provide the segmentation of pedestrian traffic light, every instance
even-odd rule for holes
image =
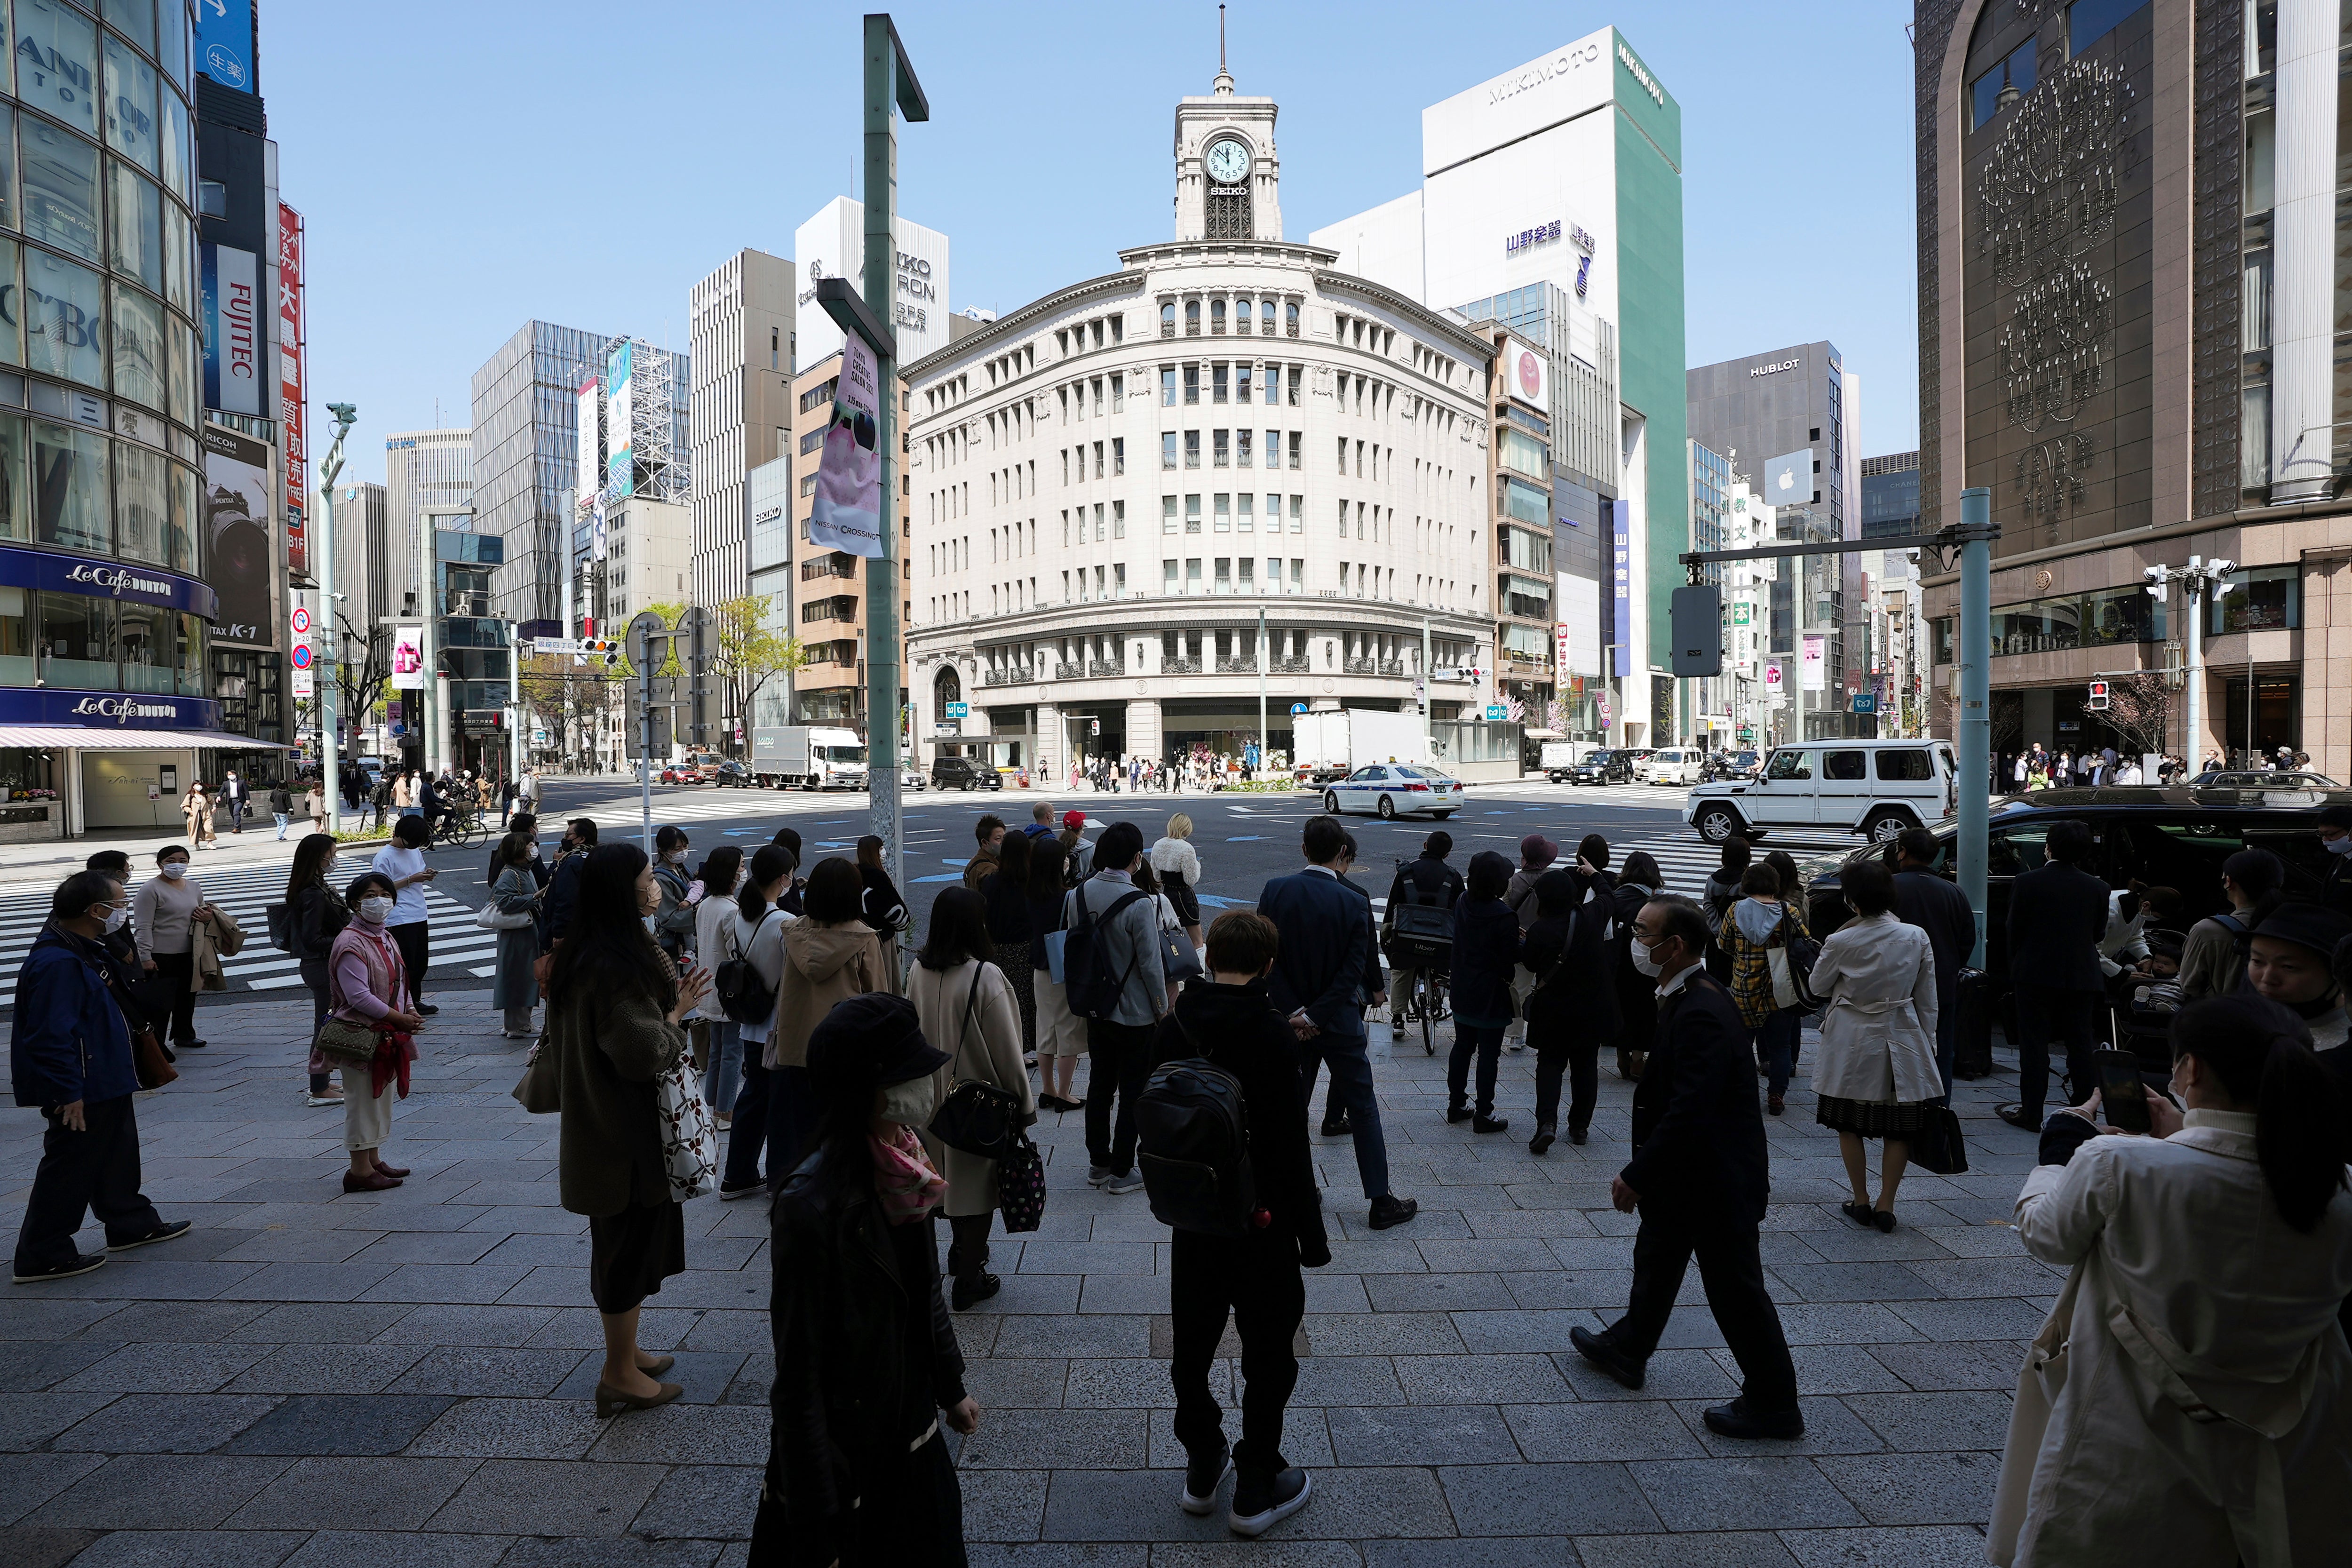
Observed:
[[[2086,710],[2105,710],[2109,706],[2109,682],[2103,680],[2094,680],[2089,683],[2084,707]]]

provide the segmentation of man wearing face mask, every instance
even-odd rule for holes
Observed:
[[[17,978],[11,1044],[13,1089],[18,1106],[40,1109],[48,1126],[14,1255],[13,1279],[18,1285],[89,1273],[107,1262],[107,1253],[80,1254],[74,1239],[86,1213],[94,1213],[106,1227],[110,1253],[172,1239],[189,1230],[189,1222],[165,1223],[140,1190],[139,1142],[131,1096],[138,1087],[128,1024],[110,992],[108,972],[114,963],[100,942],[110,929],[120,930],[126,905],[121,882],[87,869],[66,879],[53,896],[50,917],[30,949]]]
[[[2324,1052],[2346,1044],[2348,1031],[2346,1001],[2329,964],[2336,946],[2352,933],[2352,918],[2319,905],[2295,901],[2284,903],[2261,921],[2252,935],[2247,970],[2250,987],[2262,996],[2287,1006],[2302,1019],[2316,1050]]]
[[[1728,1437],[1792,1439],[1803,1434],[1792,1361],[1763,1276],[1759,1234],[1769,1194],[1769,1162],[1746,1027],[1728,994],[1700,967],[1708,932],[1704,912],[1687,899],[1661,897],[1644,903],[1633,924],[1630,952],[1636,969],[1658,979],[1655,1035],[1632,1111],[1633,1157],[1612,1183],[1612,1204],[1621,1213],[1639,1212],[1630,1303],[1624,1315],[1601,1332],[1572,1327],[1570,1341],[1587,1362],[1626,1388],[1640,1389],[1692,1258],[1697,1259],[1709,1307],[1745,1378],[1741,1396],[1703,1413],[1708,1429]]]
[[[585,851],[596,847],[598,829],[593,819],[583,817],[570,820],[548,885],[544,919],[545,937],[551,946],[563,938],[570,926],[578,894],[579,881],[586,862]]]
[[[2323,808],[2319,815],[2318,837],[2329,859],[2323,881],[2318,901],[2326,907],[2352,917],[2352,805],[2336,805]]]

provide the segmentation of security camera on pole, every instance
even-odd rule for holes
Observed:
[[[345,437],[356,417],[355,405],[337,404],[326,405],[335,423],[331,443],[320,468],[321,481],[317,578],[319,584],[323,651],[318,659],[317,699],[320,729],[321,784],[331,833],[341,832],[341,750],[335,716],[336,676],[339,645],[337,596],[333,588],[333,487],[342,467],[341,454]]]
[[[2182,598],[2185,742],[2182,755],[2192,774],[2196,771],[2203,747],[2203,706],[2202,603],[2208,595],[2217,597],[2234,590],[2240,584],[2227,580],[2238,570],[2235,562],[2221,557],[2208,561],[2192,554],[2184,568],[2156,564],[2144,569],[2150,596],[2160,604],[2167,602],[2171,585],[2179,584]],[[2254,744],[2251,726],[2246,739],[2249,749]]]

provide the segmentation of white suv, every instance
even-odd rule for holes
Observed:
[[[1666,749],[1654,752],[1633,765],[1634,782],[1652,784],[1690,784],[1697,783],[1701,774],[1704,753],[1695,750]]]
[[[1878,843],[1891,840],[1909,826],[1933,825],[1957,809],[1956,764],[1948,742],[1933,740],[1895,741],[1811,741],[1774,748],[1754,779],[1702,784],[1691,790],[1685,816],[1708,842],[1718,843],[1736,833],[1755,838],[1774,828],[1811,826],[1863,835]]]

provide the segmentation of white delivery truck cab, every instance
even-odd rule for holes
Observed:
[[[754,729],[751,764],[761,787],[862,790],[867,787],[866,749],[853,730],[806,725]]]

